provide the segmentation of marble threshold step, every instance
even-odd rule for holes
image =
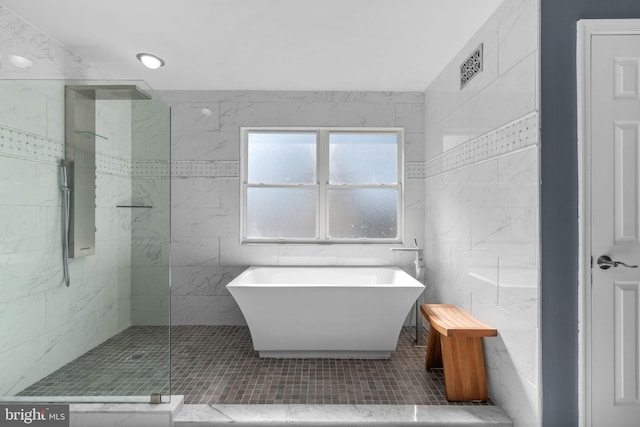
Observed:
[[[185,405],[173,420],[174,427],[214,427],[231,425],[235,427],[252,426],[286,426],[290,427],[299,426],[309,427],[322,426],[339,426],[343,427],[356,426],[398,426],[433,427],[437,426],[456,427],[486,426],[497,427],[513,427],[512,421],[497,406],[452,406],[398,405],[268,405],[217,404],[213,405]]]

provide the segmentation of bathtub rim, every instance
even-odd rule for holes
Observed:
[[[253,265],[248,267],[225,286],[226,288],[253,287],[273,287],[284,288],[288,287],[315,288],[347,287],[360,288],[396,287],[421,288],[426,289],[426,285],[401,268],[395,265],[357,266],[319,266],[315,265],[309,266],[305,265],[285,266],[263,265]],[[320,270],[325,269],[348,270],[362,269],[387,270],[406,275],[401,282],[369,283],[348,284],[334,283],[281,283],[259,282],[243,282],[250,274],[261,269],[307,269],[312,270],[316,269]]]

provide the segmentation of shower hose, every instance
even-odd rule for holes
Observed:
[[[69,270],[69,241],[70,199],[70,194],[71,192],[68,186],[67,177],[67,170],[65,160],[61,159],[61,180],[62,202],[62,230],[63,234],[62,238],[63,244],[63,267],[64,281],[66,286],[69,287],[70,283]]]

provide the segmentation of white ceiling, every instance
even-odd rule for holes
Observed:
[[[155,89],[264,90],[388,90],[399,91],[424,90],[503,0],[102,0],[0,0],[7,7],[76,53],[93,63],[115,79],[144,79]],[[141,51],[153,53],[166,60],[166,67],[153,71],[144,69],[134,56]]]

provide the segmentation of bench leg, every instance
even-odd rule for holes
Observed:
[[[488,400],[482,338],[478,337],[441,337],[443,366],[447,399],[452,401],[475,400]]]
[[[430,327],[428,335],[428,341],[427,345],[425,363],[425,367],[427,370],[431,368],[441,368],[442,366],[441,339],[440,341],[441,334],[432,327]]]

